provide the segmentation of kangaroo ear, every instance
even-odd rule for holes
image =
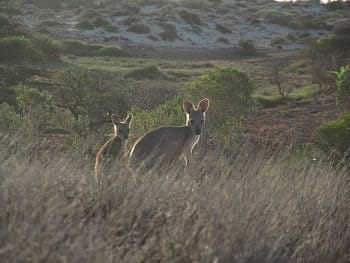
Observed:
[[[193,109],[193,104],[189,102],[183,102],[183,108],[186,113],[190,114],[191,109]]]
[[[115,125],[119,125],[120,121],[120,119],[118,115],[116,114],[112,114],[111,117],[112,123]]]
[[[132,120],[133,116],[132,114],[131,114],[130,113],[125,121],[125,124],[126,122],[129,126]]]
[[[199,102],[198,106],[198,110],[199,109],[203,112],[201,113],[205,113],[208,109],[209,105],[209,101],[206,97],[205,99],[203,99]]]

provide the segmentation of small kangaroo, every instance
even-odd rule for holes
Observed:
[[[319,86],[319,91],[323,92],[324,91],[330,91],[335,89],[336,85],[336,79],[334,75],[330,72],[321,67],[316,65],[317,66],[313,66],[312,71],[312,81],[313,83],[317,83]],[[327,88],[323,89],[324,85]]]
[[[185,169],[192,164],[192,152],[199,139],[204,127],[205,121],[205,115],[209,106],[209,100],[206,98],[199,102],[198,106],[196,109],[191,102],[183,102],[183,108],[187,117],[186,126],[168,126],[158,128],[147,133],[134,144],[130,153],[130,167],[135,170],[144,171],[152,169],[157,164],[162,167],[166,167],[178,160],[184,158],[185,162]]]
[[[112,114],[111,117],[112,123],[114,127],[114,134],[112,138],[111,138],[101,147],[96,156],[95,164],[94,168],[95,174],[95,178],[98,183],[100,183],[99,176],[99,171],[102,160],[107,170],[108,170],[114,161],[120,157],[123,156],[126,150],[127,142],[129,134],[129,129],[133,116],[130,114],[124,122],[122,122],[117,114]]]

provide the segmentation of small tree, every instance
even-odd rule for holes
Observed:
[[[316,145],[334,161],[337,163],[342,160],[346,161],[350,161],[350,112],[345,112],[341,117],[337,119],[323,124],[318,128],[317,132],[316,141]]]
[[[285,83],[282,84],[282,77],[280,73],[281,67],[281,65],[278,65],[273,68],[273,78],[277,87],[278,91],[278,92],[283,99],[287,99],[292,90],[292,85],[288,82],[284,80]]]
[[[103,122],[109,122],[108,114],[117,113],[124,116],[130,109],[130,105],[128,93],[135,86],[134,81],[123,79],[114,80],[114,82],[100,81],[94,79],[86,69],[76,67],[78,68],[70,68],[61,70],[57,72],[54,78],[54,82],[56,86],[53,92],[58,106],[69,110],[77,120],[82,116],[86,116],[89,117],[91,126],[92,125]]]

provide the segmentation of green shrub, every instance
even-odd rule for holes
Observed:
[[[0,84],[7,85],[14,85],[24,81],[35,73],[35,70],[31,68],[24,64],[15,64],[11,65],[0,65]]]
[[[336,72],[336,77],[337,77],[336,81],[337,93],[337,102],[343,106],[346,110],[350,110],[350,65],[346,65],[348,66],[342,66],[338,72]]]
[[[172,41],[178,38],[177,31],[175,26],[171,24],[162,23],[160,24],[164,31],[159,34],[163,41]]]
[[[163,104],[158,106],[154,109],[148,112],[144,111],[134,111],[133,126],[133,130],[136,132],[133,134],[135,137],[143,135],[146,132],[153,129],[163,126],[167,126],[172,125],[177,126],[185,124],[185,114],[182,107],[183,102],[181,97],[176,96]]]
[[[17,36],[24,35],[25,33],[24,29],[18,21],[12,17],[10,17],[0,12],[0,38],[2,37]]]
[[[99,15],[98,12],[93,9],[89,9],[91,8],[87,9],[84,9],[79,15],[79,21],[92,19],[97,17]]]
[[[243,115],[253,103],[252,94],[254,88],[246,73],[241,72],[232,67],[225,68],[217,67],[207,71],[195,80],[185,85],[185,93],[194,101],[198,101],[203,98],[207,97],[210,101],[210,108],[209,112],[210,120],[210,125],[216,129],[214,130],[225,132],[229,130],[233,127],[239,127],[241,123]]]
[[[14,89],[11,87],[0,87],[0,104],[2,103],[6,103],[12,106],[16,106],[16,97]]]
[[[348,161],[350,157],[350,112],[345,112],[339,119],[328,122],[320,126],[317,131],[316,144],[321,150],[327,154],[330,158],[336,162],[342,161],[343,160]]]
[[[192,26],[199,26],[203,23],[199,15],[192,13],[186,10],[182,10],[179,12],[179,16],[188,24]]]
[[[131,78],[136,80],[149,79],[155,80],[156,79],[169,79],[169,76],[156,67],[158,66],[150,65],[142,68],[140,68],[133,70],[125,75],[126,78]]]
[[[232,33],[232,30],[221,24],[216,24],[215,26],[216,30],[217,30],[222,33],[225,34]]]
[[[13,130],[21,123],[21,119],[20,115],[15,112],[14,108],[7,104],[7,103],[4,103],[0,104],[0,130],[8,132]]]
[[[57,42],[57,45],[62,52],[66,54],[70,54],[78,56],[89,56],[94,55],[96,51],[100,50],[103,46],[102,45],[90,44],[86,42],[78,40],[65,40]]]
[[[54,122],[55,105],[52,96],[46,91],[41,91],[35,88],[31,88],[20,85],[16,89],[16,94],[17,104],[19,112],[23,117],[23,124],[29,129],[34,132],[43,132],[48,128],[52,128],[50,124]]]
[[[119,79],[112,82],[103,82],[94,80],[87,70],[80,68],[67,68],[58,71],[55,75],[54,78],[55,87],[53,91],[57,105],[62,108],[69,110],[76,120],[83,116],[87,116],[89,119],[91,124],[105,120],[108,113],[110,114],[115,112],[121,115],[125,115],[130,109],[129,97],[127,92],[132,92],[133,87],[135,86],[133,82],[129,80]]]
[[[127,56],[127,53],[125,51],[118,47],[104,47],[97,51],[96,55],[101,56],[119,57],[123,56]]]
[[[43,58],[43,53],[39,49],[35,48],[31,42],[28,38],[19,36],[13,37],[7,37],[0,39],[0,62],[7,62],[25,60],[39,60]]]
[[[77,28],[85,30],[91,30],[95,28],[95,27],[92,22],[91,22],[88,20],[81,20],[83,21],[79,21],[76,25]]]
[[[240,38],[238,42],[238,45],[241,50],[243,54],[248,55],[254,55],[256,53],[255,44],[254,46],[254,41],[246,38]]]
[[[133,25],[126,30],[137,34],[149,34],[151,32],[150,28],[146,25],[140,24],[137,24]]]
[[[92,24],[96,27],[108,27],[106,26],[110,25],[108,21],[105,19],[100,17],[96,17],[93,21]]]
[[[30,40],[33,45],[34,45],[36,49],[40,50],[43,59],[48,60],[55,60],[59,59],[60,55],[60,51],[57,45],[50,39],[44,36],[40,35],[33,35]]]

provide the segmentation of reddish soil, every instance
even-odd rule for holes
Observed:
[[[314,140],[317,127],[321,124],[336,118],[340,115],[341,110],[336,104],[334,96],[320,96],[316,97],[287,103],[278,107],[266,109],[257,109],[253,111],[247,116],[244,133],[245,133],[250,143],[258,147],[274,147],[285,146],[297,143],[310,143]]]

